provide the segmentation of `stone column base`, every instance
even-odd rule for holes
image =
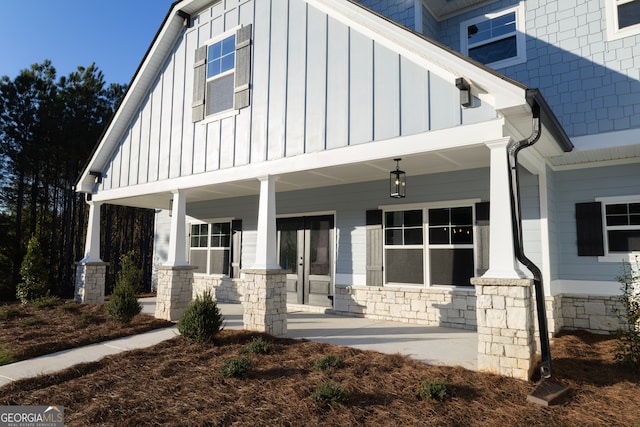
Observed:
[[[104,300],[106,276],[106,270],[109,263],[98,261],[96,262],[76,262],[76,273],[74,299],[77,303],[92,304],[103,304]]]
[[[178,321],[188,304],[192,301],[192,291],[193,271],[197,268],[186,264],[186,266],[162,266],[158,267],[158,275],[155,317],[161,319],[172,321]]]
[[[533,283],[532,279],[499,279],[483,278],[471,278],[471,283],[475,285],[476,291],[477,328],[478,336],[478,370],[490,372],[505,376],[529,380],[535,366],[535,331],[533,319],[533,310],[534,304],[532,299]]]
[[[244,310],[243,319],[245,329],[267,333],[275,336],[285,334],[287,330],[286,283],[286,274],[281,270],[243,270],[242,274],[245,284],[245,292],[243,298],[243,306]]]

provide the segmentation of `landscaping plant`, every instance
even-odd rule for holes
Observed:
[[[16,297],[24,304],[31,302],[38,299],[49,295],[48,274],[49,269],[38,238],[34,235],[30,239],[28,243],[27,251],[23,259],[20,269],[20,274],[23,280],[16,286]]]
[[[314,401],[318,403],[322,403],[330,405],[345,401],[348,397],[348,393],[342,384],[332,381],[325,381],[316,387],[311,396]]]
[[[199,343],[207,343],[212,341],[215,335],[219,333],[223,328],[224,324],[224,319],[217,305],[216,301],[212,296],[210,291],[206,291],[201,295],[197,296],[195,300],[188,305],[178,323],[178,329],[182,336]]]
[[[432,400],[443,401],[450,396],[451,393],[449,388],[444,381],[434,380],[424,380],[421,384],[418,389],[418,395],[421,399],[426,400]]]
[[[325,355],[315,360],[314,365],[315,369],[323,371],[331,371],[335,369],[341,368],[343,365],[343,361],[341,357],[332,355]]]
[[[622,284],[621,289],[622,293],[620,299],[623,311],[619,314],[620,322],[620,327],[618,333],[618,344],[617,351],[615,356],[617,361],[630,366],[635,370],[640,370],[640,262],[636,256],[634,264],[623,262],[623,274],[618,277],[618,281]]]
[[[243,357],[233,357],[225,361],[220,371],[221,375],[228,377],[237,377],[242,378],[246,377],[251,369],[252,365],[251,361],[247,358]]]
[[[138,293],[142,275],[142,271],[135,263],[133,259],[133,253],[121,255],[120,260],[121,270],[117,273],[116,283],[109,302],[105,305],[105,309],[111,318],[122,323],[130,323],[133,318],[142,311],[142,307],[138,300]]]
[[[249,354],[268,354],[271,350],[270,343],[266,341],[263,337],[259,336],[260,337],[254,337],[249,343],[245,344],[242,350],[242,353]]]

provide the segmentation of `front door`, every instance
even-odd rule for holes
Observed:
[[[279,264],[287,273],[287,303],[332,307],[331,299],[333,284],[332,277],[333,253],[331,249],[334,243],[334,218],[329,215],[277,219]]]

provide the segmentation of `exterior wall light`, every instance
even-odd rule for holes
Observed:
[[[402,158],[397,158],[393,160],[396,162],[396,169],[390,172],[390,197],[395,198],[404,198],[406,195],[406,173],[399,169],[399,162]]]
[[[472,99],[470,89],[470,85],[468,81],[463,78],[457,78],[455,82],[457,87],[460,92],[460,103],[462,107],[472,107]]]

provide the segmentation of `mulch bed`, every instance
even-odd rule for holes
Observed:
[[[74,302],[62,300],[50,307],[42,308],[37,308],[30,305],[23,305],[18,303],[0,306],[0,349],[9,354],[16,360],[22,360],[59,351],[144,332],[173,325],[173,323],[142,314],[135,316],[130,324],[124,324],[113,321],[108,318],[103,305],[81,305]]]
[[[526,396],[534,389],[534,383],[451,367],[429,366],[399,355],[389,355],[318,343],[261,336],[271,342],[272,351],[265,355],[244,355],[252,360],[254,366],[246,378],[228,378],[219,374],[224,362],[230,358],[240,356],[244,345],[259,334],[245,331],[223,331],[212,344],[198,345],[177,337],[150,348],[107,357],[97,362],[79,365],[52,375],[19,381],[0,388],[0,405],[64,405],[67,426],[107,425],[130,426],[170,425],[183,426],[256,426],[354,426],[358,425],[397,426],[431,425],[452,426],[637,426],[640,421],[640,375],[614,363],[615,340],[608,336],[579,333],[565,334],[552,340],[553,380],[573,388],[571,396],[561,405],[543,407],[526,402]],[[329,405],[316,402],[310,397],[313,390],[327,379],[341,383],[350,394],[345,402]],[[417,390],[423,380],[444,380],[452,390],[452,397],[442,402],[419,399]],[[320,357],[328,354],[340,356],[345,365],[330,372],[314,370],[314,362]]]

